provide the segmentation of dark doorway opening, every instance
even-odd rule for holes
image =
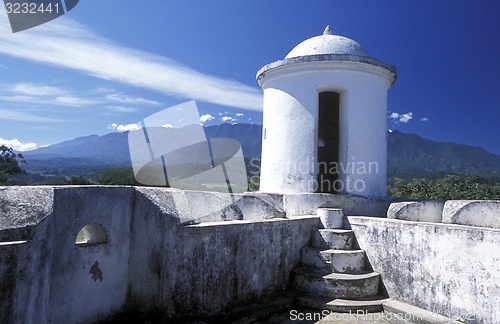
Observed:
[[[336,92],[320,92],[319,97],[318,135],[318,163],[317,192],[322,193],[338,193],[341,188],[339,181],[339,134],[339,126],[340,94]]]

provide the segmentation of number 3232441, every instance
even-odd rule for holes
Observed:
[[[45,13],[52,14],[58,14],[60,9],[59,7],[59,3],[41,3],[41,4],[25,2],[6,2],[5,5],[7,14],[41,14]]]

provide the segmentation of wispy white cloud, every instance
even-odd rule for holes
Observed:
[[[3,101],[18,103],[32,103],[30,104],[40,103],[41,101],[36,97],[24,95],[0,95],[0,100]]]
[[[22,82],[13,84],[0,84],[0,101],[15,103],[17,106],[32,107],[46,107],[52,110],[54,105],[72,107],[77,107],[103,105],[107,105],[108,110],[119,112],[135,112],[139,109],[131,106],[153,105],[157,106],[162,104],[156,101],[134,96],[130,96],[118,91],[111,89],[102,88],[81,90],[82,89],[75,90],[49,85]]]
[[[22,94],[30,96],[54,96],[65,95],[66,91],[55,87],[43,85],[39,85],[31,83],[18,83],[10,86],[10,90],[16,93]]]
[[[245,115],[242,113],[236,113],[236,116],[238,117],[242,117]]]
[[[3,101],[12,102],[18,104],[43,105],[48,106],[58,105],[59,106],[80,106],[91,105],[99,103],[98,101],[86,99],[84,98],[73,96],[47,97],[49,96],[39,97],[32,96],[26,95],[0,95],[0,100]]]
[[[220,119],[224,122],[234,122],[238,120],[236,119],[235,119],[229,116],[224,116]]]
[[[6,109],[0,109],[0,120],[21,121],[25,122],[40,123],[51,123],[64,122],[65,120],[41,116],[33,114],[17,111]]]
[[[200,117],[200,121],[201,123],[205,123],[205,122],[213,120],[215,117],[210,114],[205,114],[201,116]]]
[[[113,124],[108,125],[108,129],[113,131],[116,132],[120,132],[133,131],[141,129],[141,127],[140,125],[136,123],[128,124],[122,125],[124,124],[111,123]]]
[[[100,102],[98,102],[98,101],[86,99],[84,98],[72,96],[61,96],[55,98],[55,102],[56,102],[62,105],[75,106],[79,106],[94,105]]]
[[[429,120],[428,118],[424,117],[420,119],[420,121],[425,122]]]
[[[73,94],[69,90],[47,85],[30,83],[18,83],[14,84],[4,84],[0,86],[0,100],[4,101],[13,102],[17,104],[44,105],[51,106],[55,105],[66,106],[79,106],[92,105],[98,103],[99,101],[92,99],[88,99],[82,96]]]
[[[120,93],[114,93],[106,96],[108,100],[109,99],[113,101],[117,101],[121,103],[130,104],[152,105],[161,105],[161,103],[156,101],[150,100],[144,98],[127,96],[127,95]]]
[[[92,33],[84,26],[63,17],[49,23],[16,34],[6,33],[0,33],[0,52],[10,56],[80,71],[99,78],[113,81],[158,91],[168,95],[198,100],[223,105],[253,110],[262,110],[262,94],[256,87],[251,87],[236,81],[201,73],[180,63],[161,56],[115,44],[104,38]],[[8,19],[0,19],[0,29],[9,31]],[[5,14],[4,8],[1,13]]]
[[[162,126],[162,127],[167,128],[173,128],[173,125],[172,125],[168,123],[163,125]]]
[[[26,151],[33,150],[37,148],[37,144],[33,142],[23,143],[17,139],[8,140],[6,139],[0,138],[0,145],[4,145],[11,148],[16,151]]]
[[[129,113],[136,112],[137,110],[136,108],[128,106],[114,105],[109,105],[111,106],[106,106],[106,108],[112,111],[118,112]]]

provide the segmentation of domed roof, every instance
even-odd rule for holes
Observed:
[[[367,52],[360,44],[353,40],[339,35],[333,35],[329,26],[327,26],[324,31],[323,35],[310,38],[302,42],[289,52],[285,59],[304,56],[315,55],[331,54],[352,55],[370,57]]]
[[[374,68],[380,72],[393,84],[397,77],[397,69],[392,65],[372,57],[368,53],[360,44],[353,40],[342,36],[333,35],[329,26],[327,26],[323,35],[310,38],[297,45],[283,60],[279,60],[268,64],[261,68],[256,74],[257,83],[262,86],[265,78],[281,71],[291,71],[282,67],[289,67],[293,70],[303,68],[319,69],[326,66],[335,67],[343,66],[353,70],[359,69],[367,71]]]

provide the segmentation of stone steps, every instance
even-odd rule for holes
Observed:
[[[325,249],[314,247],[306,246],[301,249],[301,259],[303,267],[326,271],[341,273],[356,273],[364,270],[365,258],[365,254],[363,250],[355,250]]]
[[[348,313],[350,312],[355,313],[360,311],[372,313],[373,312],[380,312],[384,311],[383,304],[390,299],[383,296],[377,295],[361,298],[344,299],[340,298],[323,297],[305,294],[298,297],[295,301],[296,304],[302,307],[316,309],[327,310],[339,313]]]
[[[306,246],[301,249],[301,267],[294,270],[293,275],[293,284],[296,289],[304,293],[296,299],[296,303],[302,307],[340,312],[377,312],[382,311],[385,298],[378,295],[380,279],[380,274],[365,270],[365,254],[363,250],[353,248],[354,234],[352,230],[343,229],[345,218],[341,209],[329,208],[318,208],[318,214],[323,228],[313,231],[311,235],[310,246]]]
[[[315,247],[327,249],[351,249],[353,244],[354,237],[354,233],[352,230],[338,229],[321,229],[317,230],[313,230],[312,233],[311,246]]]
[[[353,298],[366,297],[378,294],[379,274],[374,272],[353,274],[337,273],[327,273],[306,268],[298,268],[294,270],[294,279],[293,281],[295,288],[301,291],[325,297],[340,298]]]

